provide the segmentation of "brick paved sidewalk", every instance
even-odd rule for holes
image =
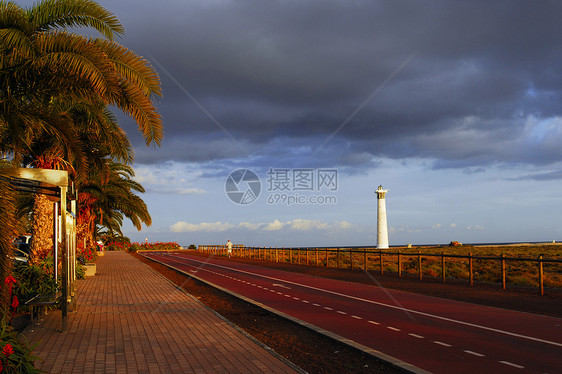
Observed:
[[[69,332],[61,333],[61,311],[51,311],[39,324],[28,327],[25,334],[31,343],[39,343],[33,353],[41,358],[35,363],[39,368],[50,373],[287,373],[296,372],[291,366],[229,324],[198,301],[177,288],[173,284],[149,267],[128,254],[121,252],[107,252],[105,256],[97,258],[97,276],[77,282],[77,311],[69,314]]]

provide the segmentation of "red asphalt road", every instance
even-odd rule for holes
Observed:
[[[204,258],[178,253],[163,253],[151,252],[143,255],[172,266],[189,274],[308,323],[427,371],[436,373],[562,373],[562,319],[442,299],[365,285],[288,272],[215,258]]]

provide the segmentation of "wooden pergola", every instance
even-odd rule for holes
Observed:
[[[4,174],[17,191],[21,191],[45,195],[56,204],[53,215],[54,227],[53,238],[54,276],[55,280],[59,279],[58,268],[59,251],[62,264],[60,277],[61,283],[61,294],[62,332],[67,330],[69,304],[74,301],[75,294],[76,236],[75,222],[76,218],[76,199],[67,171],[27,168],[6,168]],[[57,211],[60,203],[60,219]],[[70,196],[70,211],[67,207]],[[60,223],[60,233],[57,231]],[[60,220],[59,225],[56,220]]]

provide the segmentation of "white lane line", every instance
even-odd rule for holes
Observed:
[[[386,327],[389,329],[395,331],[400,331],[402,330],[394,327],[388,326]]]
[[[318,307],[322,306],[321,305],[316,303],[314,303],[311,305]]]
[[[337,311],[337,313],[344,315],[348,314],[347,313],[343,311]]]
[[[283,295],[286,297],[289,297],[290,299],[291,295],[287,294]]]
[[[380,323],[370,320],[367,322],[375,325],[380,325]]]
[[[333,311],[334,309],[330,307],[324,307],[324,309],[328,310]]]
[[[354,315],[350,316],[355,319],[362,320],[363,318],[359,316]]]
[[[408,335],[419,339],[423,339],[425,337],[416,334],[410,333]]]
[[[273,280],[311,289],[322,292],[369,303],[424,316],[449,322],[494,332],[506,335],[534,341],[552,345],[562,347],[562,342],[556,342],[520,334],[498,329],[458,320],[429,313],[419,311],[399,306],[388,304],[350,295],[345,294],[308,285],[261,274],[220,265],[206,262],[207,266],[213,266],[229,270]],[[185,261],[196,262],[201,263],[201,261],[186,259],[181,256],[169,256],[172,257],[178,257]]]
[[[297,297],[293,297],[294,300],[298,301],[301,299]]]
[[[524,369],[525,367],[521,365],[516,364],[506,361],[499,361],[500,363],[516,368],[520,369]]]
[[[311,303],[309,301],[305,300],[300,300],[304,303]]]
[[[468,350],[464,350],[465,353],[473,355],[479,357],[484,357],[485,355],[480,353]]]
[[[448,347],[452,347],[452,345],[442,342],[438,341],[433,341],[433,343],[443,346]]]

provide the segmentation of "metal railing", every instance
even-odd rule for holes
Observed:
[[[485,261],[496,262],[499,266],[498,272],[503,289],[506,289],[508,269],[506,265],[508,261],[521,263],[536,264],[537,278],[538,287],[541,295],[544,295],[545,274],[544,270],[545,264],[553,266],[553,272],[562,273],[562,259],[544,258],[543,254],[535,258],[523,257],[510,257],[503,254],[499,256],[477,255],[470,253],[463,255],[441,253],[403,252],[399,250],[381,250],[371,247],[355,247],[339,248],[327,247],[309,248],[248,247],[241,245],[233,245],[233,257],[252,259],[309,266],[342,268],[352,270],[379,271],[382,276],[385,271],[397,273],[400,278],[403,272],[416,273],[419,280],[423,279],[424,271],[432,277],[439,276],[444,284],[448,278],[447,265],[451,267],[453,262],[448,260],[458,260],[453,264],[458,265],[459,258],[466,268],[467,279],[472,287],[474,285],[475,275],[480,275],[475,270],[475,262],[481,263]],[[197,250],[204,253],[219,256],[227,254],[226,245],[200,245]],[[437,259],[440,274],[430,273],[436,267],[435,261],[431,263],[430,258]]]

